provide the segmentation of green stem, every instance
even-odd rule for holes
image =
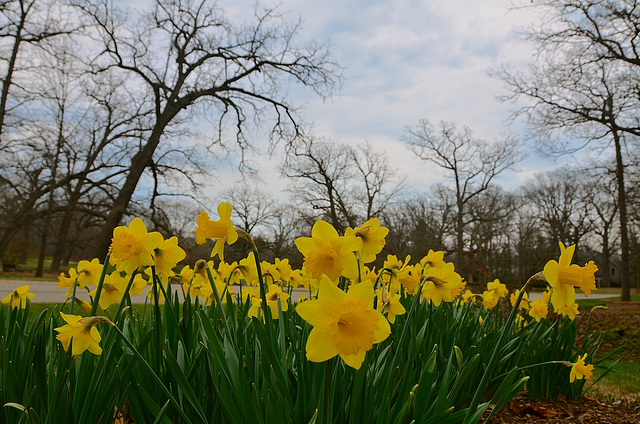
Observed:
[[[98,283],[96,290],[96,294],[94,298],[92,307],[91,311],[89,315],[93,317],[96,313],[105,277],[107,268],[109,264],[110,254],[111,253],[107,253]]]
[[[510,329],[519,308],[520,303],[527,289],[535,281],[542,279],[542,273],[538,273],[531,277],[530,277],[521,290],[506,322],[495,346],[489,361],[484,371],[483,377],[477,387],[472,400],[468,408],[463,422],[467,423],[470,418],[475,412],[481,397],[484,393],[498,358],[498,354],[505,338]]]
[[[185,421],[187,423],[192,423],[188,416],[182,408],[171,392],[167,389],[163,382],[154,371],[148,363],[137,350],[133,345],[116,325],[112,325],[112,327],[140,361],[150,374],[153,379],[160,385],[161,390],[165,393],[167,397],[174,405],[178,412]],[[208,422],[204,417],[200,416],[203,422]]]
[[[323,401],[321,409],[322,411],[322,424],[327,424],[331,423],[331,416],[332,414],[330,410],[330,399],[332,376],[332,372],[333,358],[325,362],[325,373],[324,378],[323,397]]]
[[[74,285],[72,290],[72,294],[70,308],[70,314],[73,314],[76,296],[76,290],[78,283],[78,278],[77,274],[76,277],[74,281]]]
[[[123,294],[121,300],[114,316],[114,322],[118,322],[119,320],[120,314],[122,313],[127,297],[128,296],[136,275],[137,275],[138,271],[136,268],[132,274],[130,278]]]

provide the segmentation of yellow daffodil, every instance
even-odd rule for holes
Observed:
[[[568,317],[569,319],[574,320],[579,313],[579,311],[577,303],[573,303],[572,305],[568,305],[564,304],[557,307],[554,304],[554,308],[558,314],[563,315]]]
[[[250,252],[247,257],[239,261],[238,267],[243,275],[246,282],[250,285],[258,285],[259,280],[258,271],[255,260],[255,256],[253,252]]]
[[[289,281],[291,277],[292,269],[291,265],[289,263],[289,259],[284,259],[274,258],[274,267],[278,272],[280,274],[280,278],[285,281]]]
[[[101,354],[102,350],[99,345],[101,337],[98,331],[94,326],[101,322],[110,322],[106,317],[96,316],[83,318],[79,316],[65,314],[60,311],[60,315],[68,324],[54,329],[59,333],[56,338],[61,342],[66,352],[68,350],[70,342],[73,341],[72,352],[72,356],[76,356],[87,350],[97,355]]]
[[[483,300],[483,305],[484,309],[488,311],[492,309],[496,306],[497,306],[499,299],[499,297],[495,290],[488,290],[483,292],[482,296]]]
[[[197,218],[197,228],[195,232],[197,244],[204,244],[209,238],[217,240],[211,253],[211,257],[219,256],[220,260],[224,260],[223,250],[225,241],[230,245],[236,242],[238,238],[238,234],[233,226],[231,219],[232,208],[229,203],[223,202],[218,205],[217,209],[219,221],[212,221],[206,212],[202,211]]]
[[[390,230],[386,227],[382,227],[378,218],[374,218],[365,222],[361,227],[357,227],[353,229],[350,226],[345,232],[345,236],[357,236],[362,242],[361,247],[359,251],[360,255],[360,260],[362,264],[373,262],[375,259],[377,254],[381,252],[385,244],[385,238]]]
[[[454,298],[460,293],[462,283],[462,277],[454,271],[454,265],[451,263],[447,263],[441,268],[432,267],[423,270],[423,274],[426,280],[421,292],[421,298],[427,301],[431,301],[435,306],[439,306],[442,301],[448,302],[452,302]]]
[[[2,304],[10,304],[10,308],[17,308],[22,309],[26,307],[27,299],[31,299],[35,297],[35,295],[29,292],[30,285],[24,285],[17,288],[11,293],[2,299]]]
[[[594,366],[592,365],[586,365],[585,362],[587,355],[586,352],[582,357],[578,356],[577,362],[573,364],[571,369],[570,376],[570,382],[573,383],[577,379],[583,379],[583,378],[587,380],[591,379]]]
[[[210,283],[202,285],[199,289],[194,292],[197,295],[203,296],[205,305],[208,306],[217,301],[213,288]],[[227,294],[225,291],[225,285],[227,288],[227,292],[231,295],[232,299],[235,297],[236,293],[230,286],[226,286],[225,282],[214,278],[214,283],[219,296],[221,297],[221,303],[225,304],[227,301]]]
[[[525,292],[523,296],[519,305],[519,309],[528,310],[530,306],[530,301],[527,293]],[[515,292],[510,295],[510,302],[512,307],[514,306],[518,296],[519,296],[520,290],[516,288]]]
[[[56,290],[64,287],[68,288],[64,296],[71,297],[73,288],[76,282],[77,272],[75,268],[70,268],[68,272],[70,277],[67,277],[64,273],[60,273],[58,280],[58,284]]]
[[[359,250],[361,241],[354,236],[339,236],[337,232],[332,225],[319,219],[314,225],[312,229],[312,237],[301,237],[296,239],[295,243],[298,249],[304,256],[303,270],[311,274],[315,279],[320,279],[323,274],[327,276],[331,281],[336,281],[341,275],[351,279],[356,279],[358,275],[358,270],[356,258],[353,252]]]
[[[444,251],[434,251],[430,249],[426,256],[421,259],[419,263],[425,269],[432,268],[430,267],[440,268],[445,265],[445,261],[443,260],[444,256]]]
[[[543,318],[547,317],[548,313],[548,304],[546,300],[545,302],[544,296],[536,299],[530,303],[529,315],[535,319],[538,323]]]
[[[487,283],[487,290],[493,290],[499,299],[507,296],[508,292],[508,289],[507,289],[505,284],[500,283],[499,279],[496,279],[492,282]]]
[[[274,265],[266,261],[261,261],[261,268],[263,275],[263,279],[266,283],[279,284],[281,279],[280,273]]]
[[[384,272],[381,277],[383,282],[390,287],[390,291],[395,292],[399,291],[399,284],[401,284],[409,294],[415,293],[419,285],[421,275],[414,267],[409,265],[411,256],[407,255],[404,261],[400,261],[395,255],[388,255],[383,265],[384,268],[387,268],[393,270],[390,272]]]
[[[341,290],[326,277],[323,277],[320,283],[318,298],[298,304],[296,311],[301,317],[313,326],[306,345],[306,351],[307,359],[313,362],[323,362],[339,355],[345,363],[355,369],[359,369],[365,357],[367,351],[371,349],[375,343],[380,343],[390,335],[390,326],[385,317],[373,308],[374,291],[372,284],[367,282],[351,285],[347,294]]]
[[[592,260],[583,267],[571,263],[572,258],[575,250],[575,245],[565,248],[562,242],[559,243],[561,252],[559,261],[551,260],[545,265],[543,273],[546,280],[552,288],[551,302],[556,309],[560,308],[563,304],[569,307],[575,303],[575,291],[574,287],[579,287],[584,292],[585,296],[589,296],[592,290],[596,290],[595,277],[595,273],[598,269]]]
[[[154,265],[152,254],[153,250],[164,240],[160,233],[156,232],[147,233],[146,227],[140,218],[134,218],[131,222],[128,227],[120,226],[114,229],[112,242],[110,248],[110,263],[116,266],[117,271],[123,271],[130,275],[134,271],[143,266],[149,266]]]
[[[114,271],[109,275],[105,276],[99,301],[99,305],[103,310],[108,308],[111,304],[120,302],[124,293],[124,291],[128,283],[129,278],[122,277],[118,271]],[[97,289],[95,289],[89,293],[89,295],[95,297]]]
[[[186,253],[182,248],[178,246],[178,238],[174,236],[166,240],[164,240],[152,251],[152,255],[156,269],[156,272],[170,273],[175,266],[186,257]]]
[[[98,258],[94,258],[91,262],[84,260],[79,261],[77,267],[77,276],[78,288],[84,288],[88,285],[97,285],[103,268],[103,265],[99,262]]]
[[[377,310],[383,313],[387,313],[387,318],[390,323],[394,323],[396,316],[405,314],[406,310],[400,301],[400,294],[397,293],[393,294],[388,294],[385,287],[376,290],[376,294],[378,299]]]
[[[475,296],[475,294],[469,290],[467,289],[462,295],[462,299],[464,303],[465,304],[469,304],[471,301]]]
[[[268,286],[268,291],[266,294],[266,298],[267,304],[270,309],[272,318],[277,319],[279,318],[278,299],[280,299],[281,308],[283,312],[288,310],[288,301],[290,294],[282,292],[281,288],[274,284]],[[262,308],[262,300],[259,296],[252,298],[252,305],[248,312],[248,316],[257,318],[259,309]],[[260,314],[263,319],[264,317],[264,310]]]

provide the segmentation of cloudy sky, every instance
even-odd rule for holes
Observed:
[[[469,126],[480,137],[490,139],[502,132],[509,131],[517,134],[522,131],[522,123],[510,124],[508,119],[513,105],[500,103],[495,96],[504,93],[501,83],[490,78],[486,73],[490,67],[507,62],[522,68],[532,57],[531,45],[520,39],[516,31],[535,21],[530,11],[509,11],[509,0],[321,0],[282,0],[279,10],[287,13],[291,20],[302,18],[301,38],[332,43],[331,52],[343,69],[343,86],[340,93],[325,101],[306,91],[302,94],[294,93],[296,104],[301,104],[304,119],[313,123],[317,136],[350,143],[369,141],[377,150],[386,150],[393,165],[406,175],[408,183],[423,191],[433,182],[442,180],[442,174],[430,165],[417,159],[400,140],[406,126],[413,126],[423,117],[435,122],[445,120]],[[514,188],[534,173],[554,166],[549,160],[542,160],[531,150],[529,156],[514,172],[504,173],[499,182],[506,188]],[[260,158],[265,167],[263,173],[271,183],[279,176],[273,169],[278,159],[270,161]],[[234,5],[232,11],[238,13],[238,2],[229,0],[223,4]]]

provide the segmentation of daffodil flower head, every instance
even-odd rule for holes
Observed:
[[[113,271],[110,275],[105,276],[99,301],[99,304],[102,309],[107,309],[111,304],[120,302],[129,279],[121,276],[121,274],[117,271]],[[95,297],[97,289],[95,289],[89,293],[89,295]]]
[[[178,246],[178,238],[174,236],[166,240],[164,240],[152,251],[152,255],[157,272],[170,273],[175,266],[186,257],[186,253],[182,248]]]
[[[552,288],[551,302],[556,310],[563,305],[573,305],[575,302],[575,287],[580,287],[586,296],[596,289],[595,278],[595,273],[598,269],[592,260],[583,267],[571,263],[575,249],[575,245],[566,248],[562,242],[559,242],[561,252],[559,261],[551,260],[545,266],[543,272],[546,280]]]
[[[378,218],[372,218],[364,223],[361,227],[357,227],[353,229],[350,226],[345,232],[345,236],[357,236],[362,242],[361,247],[359,251],[360,255],[360,259],[363,264],[369,263],[374,261],[378,253],[380,253],[385,245],[385,238],[390,230],[386,227],[382,227]]]
[[[339,355],[345,363],[355,369],[359,369],[365,357],[367,351],[371,349],[375,343],[380,343],[390,335],[390,328],[389,324],[382,314],[373,308],[374,291],[371,283],[365,282],[351,285],[347,294],[340,289],[325,275],[321,281],[317,299],[303,302],[296,307],[296,313],[313,326],[306,345],[307,359],[313,362],[323,362]]]
[[[29,292],[30,285],[24,285],[17,288],[11,293],[2,299],[1,304],[9,304],[11,308],[23,309],[26,307],[27,299],[31,299],[35,297],[35,295]]]
[[[98,258],[94,258],[91,262],[84,260],[79,261],[77,267],[77,280],[79,288],[84,288],[88,285],[97,285],[102,271],[103,265],[101,265]]]
[[[377,304],[377,310],[381,313],[386,313],[388,321],[393,324],[395,322],[396,316],[405,314],[406,310],[400,301],[400,293],[388,293],[385,287],[375,290],[378,299]]]
[[[540,322],[541,319],[548,316],[548,304],[543,297],[541,297],[536,299],[530,303],[529,315],[537,321],[535,322]]]
[[[211,253],[211,257],[219,256],[220,260],[224,260],[223,250],[225,241],[230,245],[236,242],[238,238],[238,234],[233,225],[231,218],[232,208],[229,203],[223,202],[218,205],[217,209],[219,220],[215,221],[211,220],[206,212],[202,211],[197,218],[197,228],[195,232],[197,244],[204,244],[209,238],[217,240]]]
[[[419,263],[422,267],[426,269],[432,267],[440,268],[445,265],[445,261],[443,260],[444,256],[444,251],[434,251],[430,249],[426,256],[421,259]]]
[[[557,307],[554,304],[554,308],[559,315],[567,316],[569,319],[574,320],[579,313],[578,304],[576,303],[571,304],[573,305],[568,305],[564,304]]]
[[[270,309],[272,318],[277,319],[279,318],[278,299],[280,300],[280,304],[283,312],[288,310],[288,300],[290,296],[288,293],[283,292],[279,286],[274,284],[270,284],[266,296],[267,304]],[[264,320],[264,312],[261,298],[258,296],[252,298],[252,306],[248,312],[248,316],[257,318],[259,309],[263,309],[260,315]]]
[[[475,294],[474,293],[467,289],[462,295],[462,299],[464,303],[465,304],[469,304],[475,296]]]
[[[578,356],[577,362],[573,364],[571,369],[570,376],[570,383],[572,383],[577,379],[583,379],[583,378],[587,380],[591,379],[594,366],[592,365],[586,365],[585,362],[587,355],[586,352],[582,357]]]
[[[150,266],[154,265],[152,254],[153,250],[163,241],[162,235],[157,232],[148,233],[146,227],[140,218],[135,217],[131,222],[128,227],[120,226],[114,229],[112,241],[110,248],[110,263],[116,266],[117,271],[123,271],[129,274],[143,266]]]
[[[356,279],[358,275],[357,261],[353,252],[360,250],[361,240],[354,236],[339,236],[333,226],[325,221],[317,220],[312,229],[312,237],[299,237],[295,242],[298,249],[304,256],[303,270],[311,274],[315,279],[320,279],[324,273],[330,280],[335,281],[341,276],[352,279]]]
[[[60,315],[68,324],[54,329],[59,333],[56,337],[62,344],[65,351],[68,351],[69,345],[73,340],[71,356],[76,356],[87,350],[97,355],[101,355],[102,351],[99,345],[101,337],[98,331],[95,327],[99,322],[111,322],[106,317],[96,316],[83,318],[79,316],[65,314],[60,311]]]
[[[527,293],[525,292],[523,296],[519,305],[519,309],[522,309],[526,311],[529,310],[530,306],[530,301]],[[510,302],[512,307],[515,306],[516,301],[518,296],[519,296],[520,291],[521,290],[517,289],[510,296]]]
[[[488,311],[492,309],[496,306],[497,306],[499,299],[499,297],[495,291],[496,290],[488,290],[483,292],[482,296],[483,300],[483,305],[484,309]]]
[[[498,298],[502,298],[507,296],[508,292],[508,289],[507,289],[505,284],[500,283],[499,279],[496,279],[492,282],[487,283],[487,290],[493,290],[498,297]]]
[[[58,280],[58,284],[56,288],[57,290],[66,286],[67,290],[65,293],[65,296],[69,297],[72,295],[72,291],[75,284],[76,284],[77,272],[75,268],[71,268],[68,270],[69,276],[68,278],[64,273],[60,273]]]
[[[443,300],[446,302],[452,302],[454,298],[458,295],[461,289],[462,281],[462,277],[454,271],[454,264],[448,263],[441,268],[432,267],[423,270],[425,282],[421,292],[421,298],[427,301],[431,301],[435,306],[439,306]]]

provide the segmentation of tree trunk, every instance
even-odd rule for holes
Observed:
[[[608,236],[609,238],[608,231],[605,231],[603,235],[602,246],[602,268],[601,272],[602,280],[601,287],[611,287],[611,273],[610,258]]]
[[[119,224],[126,211],[128,205],[134,193],[138,183],[146,167],[150,165],[164,129],[177,113],[180,109],[170,112],[165,111],[159,118],[155,125],[147,143],[143,147],[132,159],[127,177],[119,193],[114,202],[103,226],[97,238],[93,257],[97,257],[101,261],[105,258],[108,252],[112,237],[113,231]]]
[[[622,288],[621,301],[631,301],[630,290],[629,244],[628,235],[626,194],[624,182],[624,167],[621,148],[621,142],[618,131],[614,128],[612,131],[616,153],[616,173],[618,197],[619,217],[621,241],[621,282]]]
[[[7,105],[8,101],[9,91],[16,62],[22,39],[22,31],[24,27],[26,16],[23,12],[16,32],[16,33],[11,53],[2,87],[2,91],[0,97],[0,137],[3,131]]]

